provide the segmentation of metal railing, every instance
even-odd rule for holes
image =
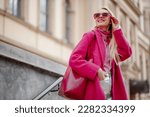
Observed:
[[[62,81],[63,77],[60,77],[60,78],[53,83],[53,84],[48,87],[38,95],[34,98],[32,99],[35,100],[40,100],[41,99],[50,92],[54,92],[53,91],[52,89],[58,85],[59,88],[59,83]],[[57,89],[56,91],[58,91]]]

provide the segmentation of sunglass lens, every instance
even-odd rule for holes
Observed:
[[[103,18],[104,17],[107,17],[108,15],[108,13],[102,13]]]
[[[100,17],[101,14],[102,17],[106,17],[110,14],[106,13],[95,13],[94,15],[94,19],[97,19],[95,18]]]
[[[94,18],[96,18],[100,16],[100,13],[95,13],[94,16]]]

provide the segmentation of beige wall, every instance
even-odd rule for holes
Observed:
[[[38,16],[39,9],[39,5],[38,0],[27,0],[27,15],[28,13],[27,18],[27,22],[33,26],[36,27],[38,27],[38,22],[39,24],[38,20],[39,14]]]
[[[4,31],[3,33],[4,27],[3,29],[4,20],[4,16],[3,18],[0,14],[0,23],[1,21],[0,26],[0,35],[3,35]]]
[[[0,8],[3,9],[4,9],[5,3],[4,5],[4,0],[0,0]]]

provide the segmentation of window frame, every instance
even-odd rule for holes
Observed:
[[[14,16],[18,18],[23,19],[24,13],[23,13],[23,8],[25,8],[23,7],[23,3],[24,1],[23,0],[7,0],[7,11],[12,14]],[[15,2],[17,2],[15,3]],[[11,1],[12,1],[12,2]],[[11,3],[10,2],[11,2]]]
[[[73,44],[73,40],[71,40],[72,35],[71,37],[72,33],[73,29],[72,30],[73,19],[74,15],[73,17],[74,13],[74,12],[72,8],[71,0],[65,0],[65,41],[70,44]]]
[[[45,0],[46,2],[46,7],[45,11],[47,12],[43,12],[41,9],[41,1],[45,1],[43,0],[39,0],[39,29],[44,32],[49,32],[49,23],[48,25],[49,17],[49,11],[48,13],[49,9],[48,11],[49,4],[49,0]],[[40,20],[42,20],[42,16],[41,18],[42,14],[45,19],[45,21],[44,22]],[[42,23],[44,23],[44,26],[42,26]]]

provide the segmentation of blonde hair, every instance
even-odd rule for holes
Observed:
[[[112,59],[113,57],[115,61],[118,65],[118,60],[116,60],[116,55],[115,57],[117,50],[117,45],[115,41],[114,36],[112,33],[113,33],[112,30],[112,26],[111,29],[111,40],[109,45],[110,51],[110,55]],[[106,7],[104,7],[100,9],[102,9],[107,10],[111,15],[112,16],[114,17],[114,15],[110,9]]]

